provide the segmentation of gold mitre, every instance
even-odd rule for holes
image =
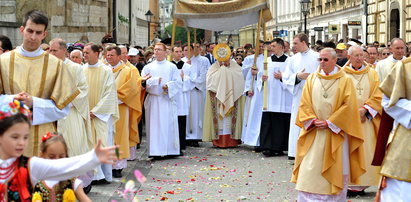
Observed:
[[[220,43],[216,45],[213,50],[213,55],[216,60],[220,62],[224,62],[229,60],[231,55],[231,50],[229,46],[227,44],[223,43]]]

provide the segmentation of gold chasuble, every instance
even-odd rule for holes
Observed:
[[[62,63],[67,65],[63,66],[68,69],[72,76],[75,80],[77,88],[79,89],[80,93],[72,102],[72,106],[69,113],[66,117],[62,118],[57,121],[57,131],[62,134],[65,140],[68,147],[68,152],[69,156],[74,156],[83,154],[88,152],[92,148],[94,147],[95,143],[92,138],[89,109],[88,98],[88,87],[86,77],[83,70],[82,66],[67,59]]]
[[[219,135],[228,135],[223,133],[222,132],[224,127],[228,127],[231,132],[231,139],[237,140],[241,139],[242,118],[241,117],[243,113],[244,99],[242,96],[244,87],[244,78],[241,67],[231,60],[229,67],[224,66],[220,66],[219,62],[215,62],[210,68],[207,73],[207,89],[203,123],[204,127],[203,136],[203,141],[210,141],[219,139]],[[224,118],[229,118],[225,126],[222,122]]]
[[[381,174],[388,177],[407,182],[411,182],[411,157],[410,153],[411,149],[411,129],[407,129],[402,124],[398,124],[391,133],[388,140],[387,151],[381,167]],[[394,106],[399,100],[404,98],[411,101],[411,58],[408,58],[397,63],[380,86],[381,91],[389,98],[389,107]]]
[[[372,166],[371,163],[374,155],[378,131],[380,123],[382,110],[381,102],[382,98],[382,94],[378,87],[379,85],[379,81],[377,73],[370,64],[364,63],[364,68],[357,71],[350,66],[350,62],[349,61],[343,69],[346,73],[352,80],[356,90],[357,101],[358,105],[358,109],[362,108],[366,104],[379,113],[369,121],[368,117],[365,122],[361,123],[363,129],[364,139],[365,163],[366,173],[360,177],[360,185],[367,186],[378,185],[379,180],[380,176],[379,174],[380,170],[380,166]]]
[[[24,91],[33,96],[40,98],[53,100],[58,109],[62,109],[72,101],[73,101],[80,92],[76,86],[75,81],[61,60],[45,52],[39,56],[35,57],[25,57],[13,50],[0,56],[1,94],[17,94]],[[30,156],[35,156],[39,155],[39,146],[41,142],[41,136],[47,133],[56,131],[56,122],[46,123],[47,124],[36,125],[31,127],[31,135],[29,138],[28,146],[25,151],[25,155]]]
[[[131,68],[122,63],[122,64],[113,70],[114,75],[116,84],[117,92],[118,99],[122,102],[119,106],[119,119],[116,124],[116,134],[114,140],[115,144],[120,146],[120,152],[121,150],[120,158],[124,159],[130,157],[130,153],[129,149],[133,144],[134,146],[140,142],[138,134],[138,128],[137,128],[139,117],[141,117],[142,112],[141,110],[140,97],[141,83],[142,82],[138,83],[137,78],[135,74]]]
[[[135,100],[137,109],[136,108],[137,113],[131,113],[130,116],[130,120],[134,120],[133,121],[137,120],[137,124],[131,124],[130,127],[130,147],[133,147],[137,145],[140,141],[138,131],[138,124],[140,121],[142,117],[142,104],[141,95],[142,93],[144,97],[144,92],[141,91],[141,87],[142,79],[138,70],[135,66],[128,61],[127,60],[126,66],[130,67],[131,72],[136,79],[137,83],[137,90],[139,93],[140,98]]]
[[[114,123],[119,119],[119,116],[117,98],[114,75],[113,76],[112,70],[101,62],[99,62],[99,67],[88,67],[86,63],[84,70],[89,88],[89,92],[88,97],[90,113],[91,112],[95,113],[93,114],[110,115],[112,118],[113,123],[112,127],[114,127]],[[101,139],[102,143],[102,146],[111,146],[107,144],[109,132],[109,123],[103,121],[98,118],[94,118],[90,120],[91,124],[91,130],[92,134],[93,144],[96,144],[98,139]]]
[[[350,181],[357,184],[360,176],[365,172],[363,146],[364,140],[360,120],[354,86],[350,78],[341,69],[335,74],[328,76],[320,75],[320,69],[315,73],[310,75],[303,89],[300,105],[297,116],[296,123],[302,129],[297,144],[297,153],[291,182],[296,183],[296,190],[318,194],[339,194],[344,187],[343,174],[343,144],[346,134],[349,146],[348,150]],[[337,134],[333,133],[329,128],[325,129],[318,129],[315,127],[309,127],[307,131],[304,126],[304,122],[314,120],[312,119],[327,120],[342,130]]]

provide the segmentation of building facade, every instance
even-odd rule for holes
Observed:
[[[310,42],[314,44],[316,40],[328,41],[332,40],[337,43],[341,38],[345,42],[352,38],[365,42],[366,20],[366,14],[364,8],[363,0],[312,0],[310,8],[310,13],[308,17],[308,26],[310,38]]]
[[[270,0],[270,8],[273,18],[272,20],[267,23],[267,31],[274,37],[279,37],[287,41],[292,41],[293,37],[297,34],[302,31],[301,26],[302,26],[300,6],[299,0]]]
[[[114,14],[113,16],[116,16],[115,24],[117,25],[113,28],[116,34],[117,43],[122,44],[131,44],[129,45],[134,46],[138,45],[143,47],[148,45],[148,28],[149,24],[145,15],[150,8],[150,0],[141,0],[137,1],[123,0],[117,0],[116,3]],[[156,30],[150,30],[151,32]]]
[[[398,37],[402,38],[407,42],[411,41],[411,0],[368,0],[367,3],[368,7],[367,26],[368,31],[367,35],[368,42],[371,43],[378,40],[381,44],[386,44],[393,38]]]
[[[18,29],[22,24],[24,14],[29,11],[35,9],[43,11],[48,15],[49,19],[48,35],[44,41],[47,42],[53,38],[61,38],[68,42],[73,43],[78,41],[100,43],[102,37],[108,34],[112,34],[117,43],[134,45],[147,46],[148,40],[148,22],[145,13],[150,9],[154,15],[150,24],[151,28],[150,31],[151,39],[154,39],[155,33],[158,26],[159,17],[158,6],[158,0],[140,0],[138,1],[130,0],[38,0],[34,1],[30,0],[0,0],[0,34],[8,36],[11,40],[14,47],[22,43],[22,38]]]

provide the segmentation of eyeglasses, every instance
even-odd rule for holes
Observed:
[[[321,61],[328,62],[330,60],[327,58],[318,58],[318,61],[321,62]]]
[[[242,58],[240,57],[238,58],[234,58],[237,60],[242,60]]]
[[[382,55],[390,55],[390,53],[382,53]]]

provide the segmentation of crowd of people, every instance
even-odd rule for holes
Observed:
[[[177,44],[173,46],[160,42],[145,48],[115,44],[110,35],[103,37],[100,44],[84,41],[70,44],[59,38],[51,39],[48,44],[41,44],[47,35],[48,19],[44,13],[35,10],[27,13],[20,31],[23,37],[23,44],[14,48],[7,36],[0,36],[0,73],[1,78],[0,115],[0,201],[35,199],[39,198],[57,200],[68,194],[63,190],[72,189],[78,200],[88,201],[87,194],[93,185],[110,183],[115,178],[121,178],[128,161],[134,160],[144,132],[147,138],[147,155],[155,161],[184,155],[185,148],[204,146],[201,142],[211,142],[215,148],[229,148],[244,144],[268,157],[287,155],[294,167],[291,180],[298,191],[298,201],[346,201],[347,196],[362,195],[369,186],[378,186],[377,198],[383,201],[404,201],[411,198],[410,155],[410,91],[407,86],[411,78],[409,67],[411,60],[406,58],[408,44],[399,38],[392,39],[387,47],[375,42],[371,45],[364,45],[357,40],[333,42],[317,42],[311,48],[306,34],[296,34],[291,43],[279,38],[268,41],[259,41],[254,48],[250,43],[235,49],[222,44]],[[215,54],[225,49],[227,57]],[[43,160],[63,158],[75,156],[66,160]],[[54,192],[43,187],[54,187]]]

